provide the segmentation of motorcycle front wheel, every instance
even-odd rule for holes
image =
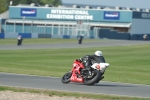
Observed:
[[[64,74],[61,80],[62,83],[66,83],[65,84],[70,82],[70,77],[71,79],[72,72],[66,72],[68,73]]]
[[[84,84],[87,85],[92,85],[96,83],[98,80],[99,82],[100,76],[101,78],[101,74],[98,70],[94,70],[93,72],[92,70],[92,77],[89,78],[89,77],[84,78]]]

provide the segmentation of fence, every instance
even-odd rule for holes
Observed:
[[[32,20],[28,21],[23,20],[17,21],[18,20],[13,20],[13,22],[7,22],[7,20],[5,21],[5,25],[2,26],[5,31],[3,32],[8,33],[32,33],[43,34],[60,35],[64,35],[77,36],[83,34],[86,36],[90,36],[91,32],[90,34],[90,26],[91,28],[90,24],[86,23],[85,25],[83,21],[71,22],[72,21],[67,22],[65,21],[62,23],[61,24],[57,23],[53,23],[51,22],[47,23],[43,21],[44,22],[40,21],[36,22]],[[93,31],[97,33],[97,31]],[[97,36],[96,34],[95,36]]]

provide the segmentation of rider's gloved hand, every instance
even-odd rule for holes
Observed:
[[[76,59],[76,61],[79,61],[79,59]]]
[[[76,61],[78,61],[82,62],[83,61],[79,58],[80,59],[76,59]]]

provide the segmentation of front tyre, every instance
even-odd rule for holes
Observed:
[[[101,77],[101,73],[97,70],[93,70],[95,71],[92,71],[92,75],[93,74],[91,78],[86,77],[88,78],[84,78],[84,84],[87,85],[92,85],[96,83],[100,78]]]
[[[70,82],[70,77],[71,79],[72,72],[66,72],[68,73],[64,74],[61,80],[62,83],[66,83],[65,84]]]

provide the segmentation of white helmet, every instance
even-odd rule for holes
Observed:
[[[100,51],[96,51],[95,54],[97,56],[102,56],[102,52]]]

